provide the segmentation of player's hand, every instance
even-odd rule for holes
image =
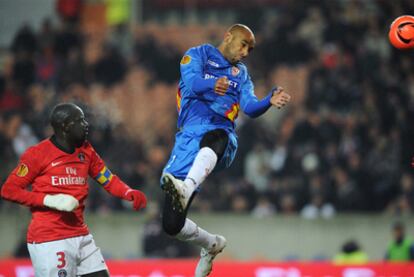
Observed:
[[[288,103],[290,102],[291,98],[291,96],[287,93],[283,91],[285,90],[281,87],[278,87],[274,92],[273,90],[273,94],[270,100],[270,103],[275,106],[279,109],[283,107]]]
[[[229,82],[227,77],[226,76],[218,78],[215,84],[214,90],[215,92],[216,93],[222,96],[226,94],[227,91],[229,86]]]
[[[71,212],[76,209],[79,205],[79,204],[78,200],[74,197],[70,195],[66,194],[57,194],[55,195],[46,195],[43,201],[43,204],[47,207],[57,210],[62,211]]]
[[[133,201],[133,208],[134,210],[138,210],[146,207],[147,201],[146,197],[144,193],[138,190],[129,189],[126,193],[124,199],[129,201]]]

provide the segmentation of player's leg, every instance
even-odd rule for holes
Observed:
[[[204,134],[202,137],[198,146],[199,149],[185,178],[184,181],[175,178],[172,174],[164,173],[161,180],[163,187],[167,194],[171,195],[174,209],[181,211],[185,210],[191,197],[200,185],[213,170],[223,155],[227,147],[229,141],[227,132],[222,129],[215,129]]]
[[[208,132],[203,135],[199,145],[199,150],[184,181],[177,179],[172,176],[166,176],[164,184],[170,185],[170,196],[166,198],[166,203],[163,214],[163,225],[166,232],[183,241],[191,242],[201,247],[201,257],[197,266],[195,274],[196,277],[203,277],[208,275],[212,269],[212,263],[217,254],[221,252],[226,245],[226,240],[223,236],[212,234],[201,228],[191,220],[186,218],[188,209],[200,185],[205,179],[210,174],[229,148],[229,138],[227,132],[221,129],[217,129]],[[178,198],[182,208],[176,204]]]
[[[27,244],[30,256],[35,273],[35,277],[45,277],[68,276],[76,276],[76,250],[73,246],[69,244],[64,240],[59,240],[57,241],[48,242],[42,243],[38,243],[34,244],[30,243]]]
[[[188,207],[189,207],[196,194],[195,192],[191,198],[187,207],[183,212],[173,208],[172,200],[170,195],[166,194],[165,199],[162,216],[162,225],[165,232],[169,235],[175,237],[180,240],[190,242],[198,246],[205,248],[211,248],[216,242],[216,235],[211,234],[196,225],[194,222],[187,218]]]
[[[215,235],[216,239],[214,243],[208,247],[204,247],[201,249],[200,258],[195,271],[195,277],[204,277],[209,275],[212,270],[213,261],[218,254],[223,251],[226,245],[226,240],[223,236]],[[229,132],[227,138],[226,146],[221,155],[217,164],[216,169],[221,169],[226,168],[230,166],[235,156],[237,149],[237,140],[235,134]],[[218,140],[213,140],[213,142],[205,141],[208,146],[212,147],[216,146],[213,143]]]
[[[203,137],[200,143],[200,149],[188,174],[184,182],[190,187],[192,191],[195,191],[205,179],[213,170],[219,160],[222,158],[228,144],[228,135],[226,131],[222,129],[216,129],[206,133]]]
[[[88,234],[89,235],[79,237],[80,239],[78,253],[77,276],[87,277],[108,277],[110,276],[102,254],[100,250],[96,245],[92,235]]]

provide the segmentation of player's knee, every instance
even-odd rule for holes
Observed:
[[[164,215],[162,219],[162,225],[163,229],[167,234],[171,236],[175,236],[180,232],[183,227],[185,222],[185,217],[183,221],[179,218],[175,217],[169,217],[165,215]]]
[[[206,133],[203,137],[200,143],[200,148],[204,147],[208,147],[212,149],[217,155],[220,159],[224,153],[228,143],[228,135],[226,131],[222,129],[216,129]]]

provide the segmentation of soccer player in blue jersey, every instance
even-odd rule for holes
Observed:
[[[235,133],[235,120],[240,109],[250,117],[257,117],[263,114],[273,105],[280,109],[289,102],[291,98],[281,87],[272,89],[264,99],[260,100],[254,95],[254,87],[246,67],[241,61],[255,47],[255,38],[253,33],[247,26],[240,24],[235,24],[228,29],[221,44],[217,48],[209,44],[206,44],[191,48],[186,52],[180,63],[181,77],[177,94],[178,124],[179,131],[176,135],[175,144],[169,160],[164,169],[161,179],[161,186],[166,195],[163,213],[163,227],[166,233],[184,241],[188,241],[202,247],[200,260],[195,271],[195,277],[207,276],[211,272],[212,262],[216,255],[222,251],[226,245],[226,240],[223,236],[211,234],[198,226],[194,222],[187,218],[187,212],[191,202],[198,191],[201,184],[214,169],[220,169],[229,167],[234,159],[237,148],[237,137]]]

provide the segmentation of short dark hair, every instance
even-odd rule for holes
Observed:
[[[78,106],[72,103],[61,103],[54,106],[54,107],[51,112],[50,117],[50,123],[53,128],[55,131],[61,128],[62,128],[63,125],[71,115],[74,110],[80,109]]]

